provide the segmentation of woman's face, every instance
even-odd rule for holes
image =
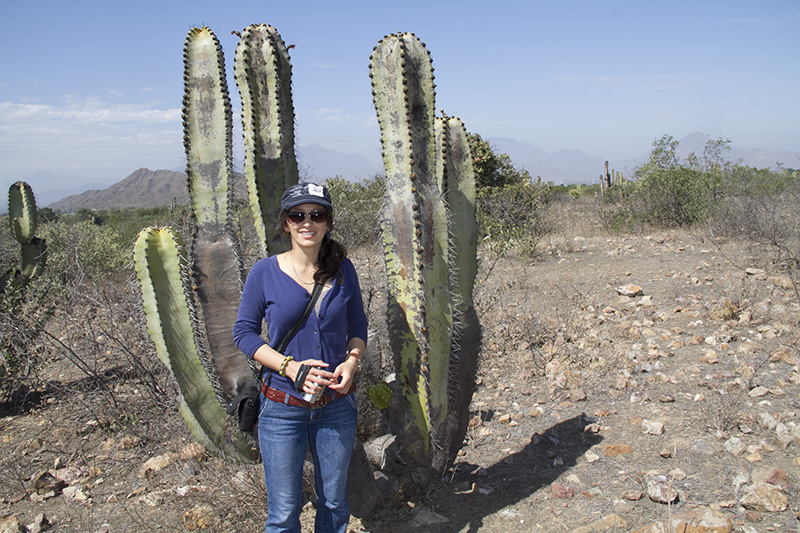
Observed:
[[[324,207],[320,205],[311,203],[306,203],[294,207],[288,210],[284,228],[291,237],[293,247],[300,246],[305,248],[317,246],[321,245],[323,237],[330,230],[330,217]]]

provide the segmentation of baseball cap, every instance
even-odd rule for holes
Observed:
[[[281,209],[288,210],[295,206],[307,203],[318,204],[328,208],[332,207],[331,197],[329,192],[325,186],[312,183],[298,183],[288,188],[283,194],[281,200]]]

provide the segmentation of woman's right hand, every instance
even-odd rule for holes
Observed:
[[[291,361],[287,367],[286,374],[296,383],[296,379],[302,364],[311,367],[302,385],[303,391],[314,395],[319,390],[332,384],[333,374],[325,370],[329,365],[323,361],[310,359],[301,361]]]

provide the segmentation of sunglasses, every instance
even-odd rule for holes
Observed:
[[[328,213],[325,211],[313,211],[309,213],[298,211],[295,211],[287,213],[286,217],[289,222],[299,225],[305,222],[307,216],[309,218],[310,222],[322,224],[327,222],[328,218]]]

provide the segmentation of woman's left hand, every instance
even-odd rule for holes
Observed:
[[[349,391],[358,368],[359,361],[354,357],[348,357],[344,362],[337,366],[334,372],[334,376],[332,380],[335,384],[329,385],[329,389],[343,393]]]

